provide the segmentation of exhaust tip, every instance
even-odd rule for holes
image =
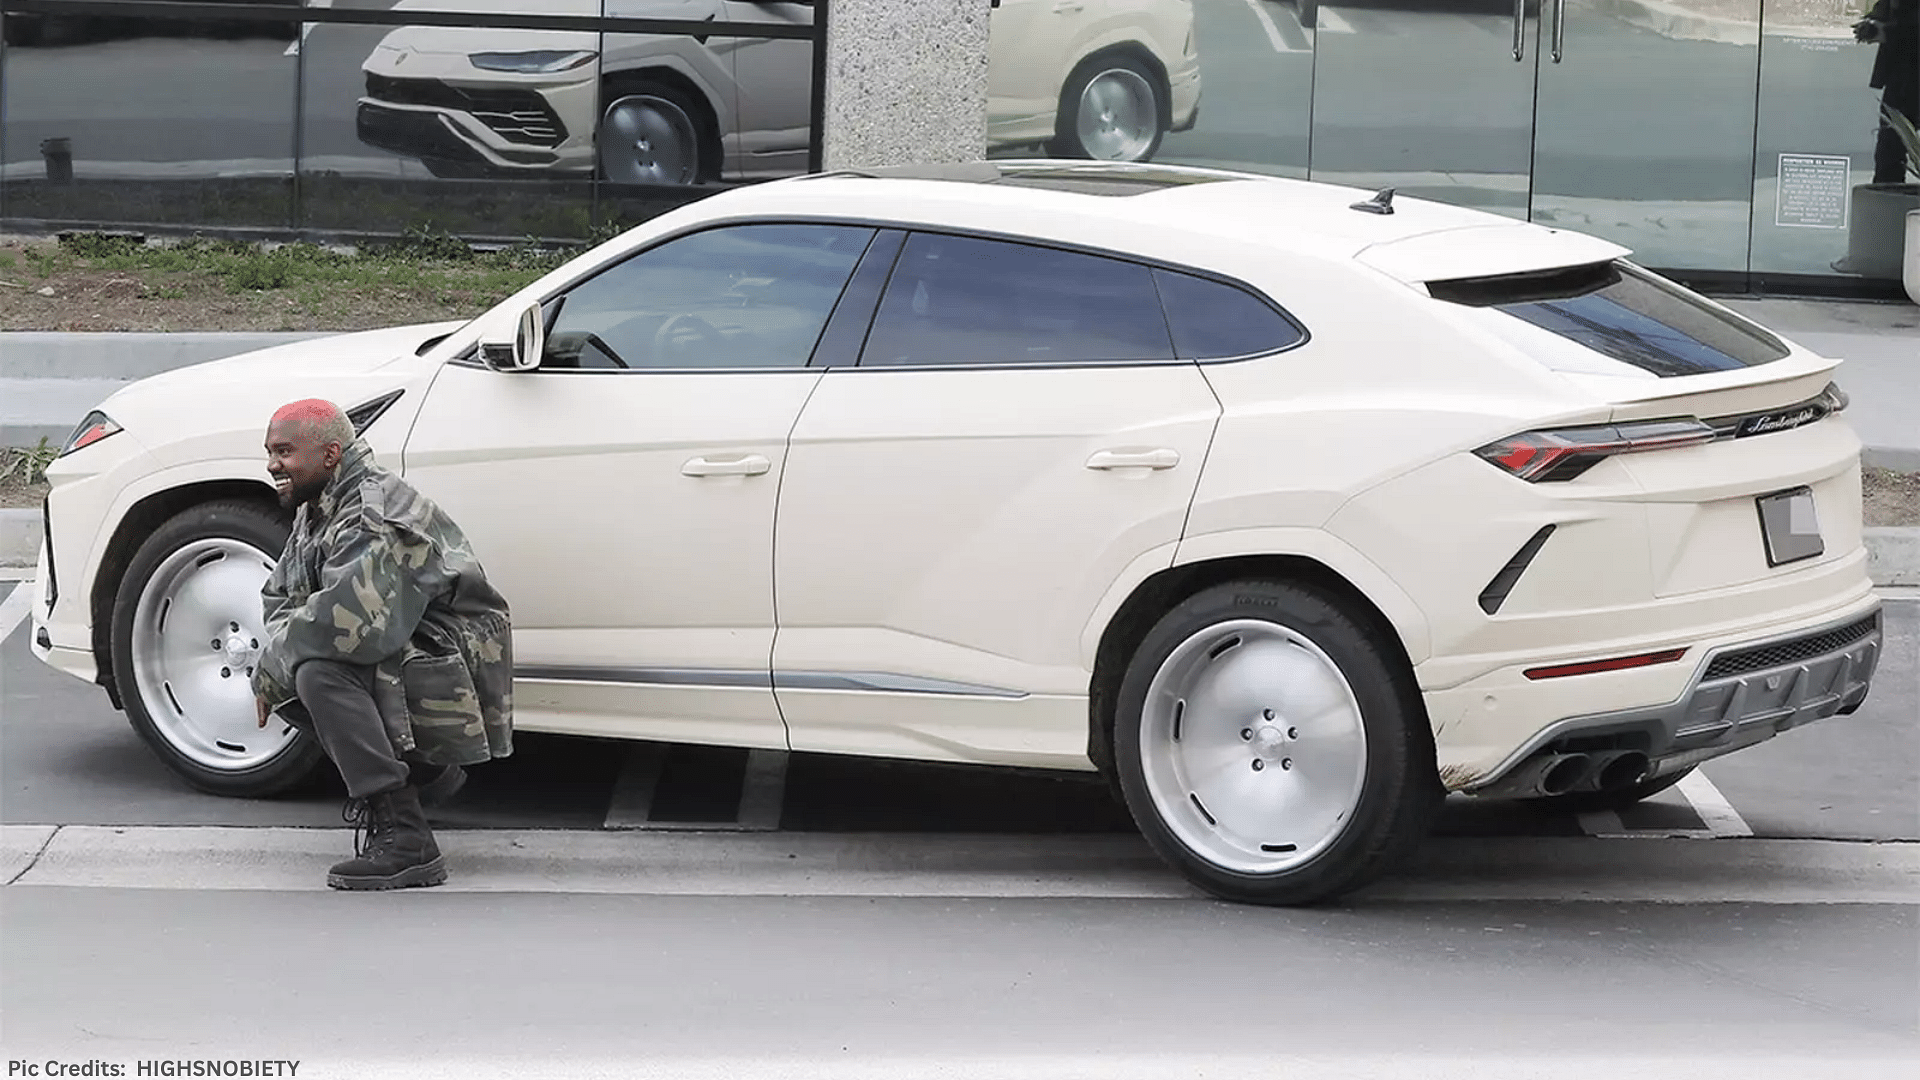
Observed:
[[[1542,792],[1548,795],[1560,795],[1572,790],[1585,778],[1591,765],[1591,758],[1584,754],[1570,754],[1562,757],[1551,766],[1541,778],[1540,785]]]
[[[1646,754],[1636,751],[1620,754],[1601,769],[1598,781],[1599,790],[1608,791],[1622,789],[1639,783],[1645,779],[1651,764]]]

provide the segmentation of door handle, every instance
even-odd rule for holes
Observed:
[[[1161,470],[1175,467],[1181,459],[1177,451],[1170,448],[1156,448],[1142,451],[1127,451],[1105,450],[1097,452],[1090,457],[1086,464],[1088,469],[1105,470],[1136,468]]]
[[[733,458],[723,459],[699,457],[688,460],[681,469],[683,475],[697,477],[764,474],[770,470],[771,461],[761,454],[749,454]]]
[[[1515,0],[1514,5],[1513,30],[1513,45],[1512,49],[1513,59],[1517,62],[1523,61],[1525,54],[1523,32],[1526,0]]]
[[[1554,0],[1554,24],[1552,32],[1552,62],[1561,63],[1565,28],[1565,0]]]

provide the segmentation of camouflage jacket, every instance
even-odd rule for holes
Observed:
[[[513,668],[508,604],[490,584],[458,526],[433,503],[392,472],[377,465],[365,441],[354,440],[322,494],[299,509],[286,547],[262,591],[268,640],[253,680],[254,692],[276,709],[295,699],[293,670],[309,658],[375,666],[376,703],[397,752],[414,752],[433,764],[471,764],[511,754]]]

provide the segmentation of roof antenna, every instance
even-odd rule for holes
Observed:
[[[1379,190],[1371,199],[1349,205],[1351,209],[1381,215],[1390,215],[1396,212],[1391,204],[1395,191],[1394,187],[1387,187]]]

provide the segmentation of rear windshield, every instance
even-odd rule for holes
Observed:
[[[1608,357],[1662,377],[1686,376],[1760,365],[1787,357],[1789,349],[1772,334],[1737,320],[1707,304],[1697,296],[1625,262],[1613,261],[1533,273],[1430,282],[1427,287],[1434,298],[1468,306],[1493,308]]]

